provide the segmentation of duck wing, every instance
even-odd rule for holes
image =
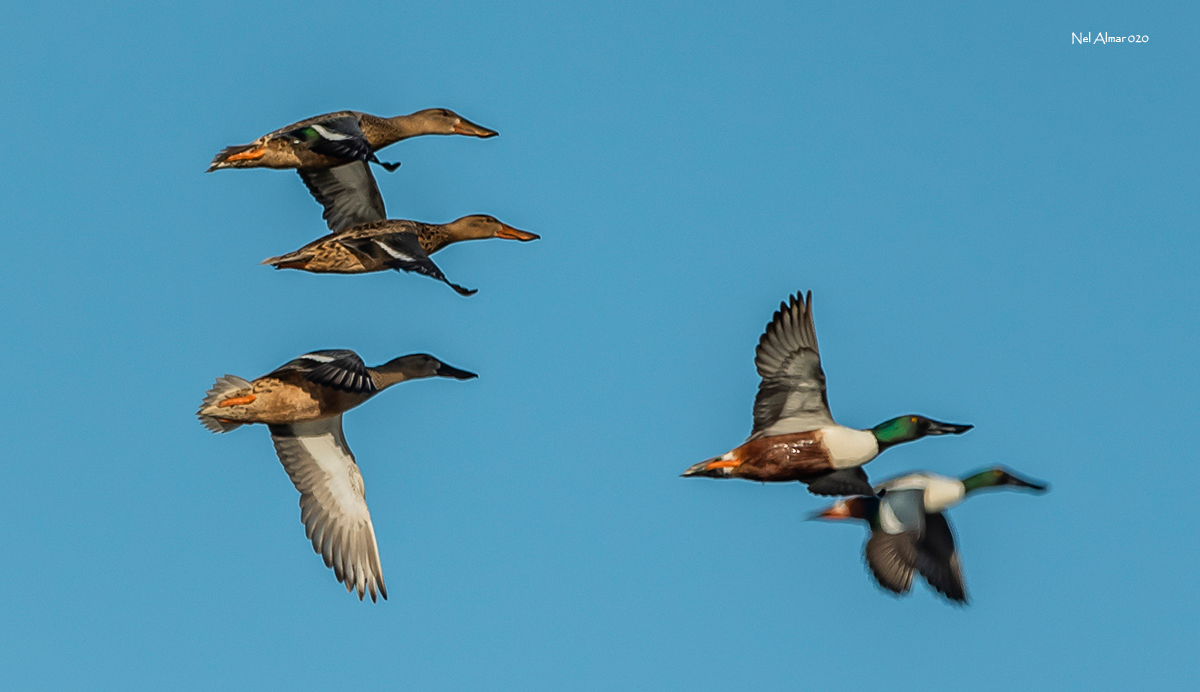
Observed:
[[[364,161],[356,161],[340,166],[323,169],[298,169],[298,173],[312,195],[324,207],[323,217],[332,231],[337,232],[352,226],[386,220],[386,212],[384,202],[368,163]]]
[[[343,112],[309,119],[275,132],[268,136],[285,137],[304,144],[313,152],[328,157],[350,161],[367,161],[375,159],[371,145],[362,131],[357,116]]]
[[[757,346],[755,362],[758,372],[762,378],[754,405],[754,421],[751,440],[767,436],[811,431],[834,423],[827,402],[825,378],[821,364],[812,316],[811,290],[804,299],[797,293],[776,312]]]
[[[290,372],[298,372],[306,379],[317,384],[355,394],[375,393],[377,389],[364,362],[354,351],[345,349],[333,349],[310,352],[284,364],[267,376],[275,376]]]
[[[907,593],[911,587],[913,572],[918,559],[918,545],[923,525],[923,490],[903,490],[887,493],[880,499],[877,518],[872,522],[872,533],[865,546],[865,555],[868,566],[879,584],[886,589],[898,594]]]
[[[917,538],[915,534],[890,534],[874,532],[868,540],[864,549],[867,565],[879,585],[895,594],[906,594],[911,588],[916,551],[915,546]]]
[[[954,533],[944,514],[939,512],[924,514],[925,528],[918,542],[915,567],[933,587],[954,602],[965,604],[967,599],[960,563],[955,546]]]
[[[344,583],[349,593],[357,590],[360,601],[368,591],[373,603],[379,595],[387,599],[376,539],[365,497],[363,479],[343,434],[341,414],[330,418],[302,423],[269,426],[277,454],[294,485],[300,493],[301,519],[315,551],[322,556],[327,567],[332,567],[339,582]]]
[[[444,282],[461,295],[470,296],[478,291],[474,289],[467,289],[448,280],[442,271],[428,256],[421,246],[418,237],[414,232],[400,232],[375,235],[367,237],[355,237],[340,239],[338,243],[388,268],[422,274]]]

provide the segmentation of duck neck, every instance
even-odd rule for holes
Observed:
[[[444,134],[433,128],[429,120],[421,110],[415,113],[378,119],[378,138],[381,143],[372,142],[373,147],[378,149],[408,138],[430,134]]]
[[[966,495],[976,491],[996,486],[996,475],[991,471],[984,471],[965,478],[961,480]]]
[[[403,367],[396,365],[393,361],[374,368],[367,368],[378,391],[380,391],[411,378]]]

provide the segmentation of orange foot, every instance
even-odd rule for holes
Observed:
[[[253,393],[245,396],[230,398],[222,401],[217,405],[220,407],[225,407],[252,403],[257,398]]]
[[[260,146],[253,149],[237,153],[229,156],[225,161],[253,160],[263,157],[266,152],[266,147]]]

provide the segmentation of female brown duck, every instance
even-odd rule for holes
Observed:
[[[406,220],[386,220],[352,226],[321,238],[292,253],[267,259],[262,262],[278,269],[290,268],[319,273],[368,273],[391,269],[418,272],[445,282],[462,295],[476,293],[450,282],[428,256],[452,243],[474,239],[497,238],[525,241],[539,239],[538,235],[513,228],[488,215],[470,215],[446,224],[428,224]]]
[[[273,131],[248,144],[227,147],[216,155],[208,170],[262,167],[281,169],[329,168],[357,161],[378,163],[393,171],[396,164],[382,164],[373,153],[403,139],[424,135],[464,135],[484,138],[495,137],[498,133],[471,122],[448,109],[434,108],[388,118],[355,111],[340,111],[312,117]]]
[[[361,601],[366,591],[375,602],[377,594],[387,598],[374,530],[365,500],[363,479],[342,432],[342,414],[396,383],[435,376],[465,380],[477,375],[448,366],[432,356],[421,354],[402,356],[377,367],[367,367],[355,352],[348,350],[324,350],[308,353],[251,382],[229,374],[218,379],[204,399],[197,415],[203,425],[214,432],[227,432],[247,423],[267,423],[279,458],[300,495],[301,519],[313,546],[350,593],[356,590]]]

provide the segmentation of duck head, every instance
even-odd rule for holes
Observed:
[[[499,133],[469,121],[451,110],[442,108],[433,108],[423,110],[404,116],[398,116],[392,120],[401,124],[406,131],[414,134],[409,136],[425,134],[462,135],[486,138],[498,136]]]
[[[526,242],[539,239],[539,235],[514,228],[505,224],[494,217],[487,215],[468,215],[445,225],[446,230],[454,241],[493,238],[515,240]]]
[[[985,470],[962,479],[967,493],[983,489],[1010,486],[1028,489],[1040,494],[1048,489],[1048,484],[1043,483],[1024,478],[1004,467],[997,466],[990,469]]]
[[[876,426],[872,429],[881,451],[887,447],[933,435],[961,434],[973,428],[971,424],[954,424],[939,422],[920,416],[911,414],[892,419]]]
[[[371,369],[378,388],[381,389],[403,381],[433,377],[445,377],[463,380],[477,378],[477,374],[455,368],[428,354],[412,354],[396,358],[382,365]]]

